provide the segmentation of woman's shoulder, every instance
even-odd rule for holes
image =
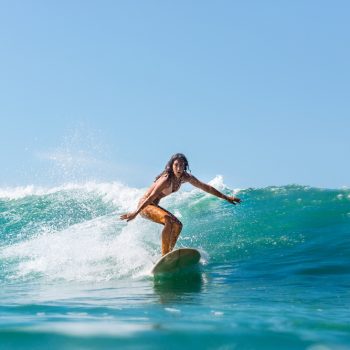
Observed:
[[[170,182],[170,175],[166,172],[162,174],[156,179],[156,182],[161,183],[166,182]]]
[[[180,180],[184,183],[190,181],[190,180],[192,177],[192,175],[186,172],[184,172],[183,176],[182,174],[182,179]]]

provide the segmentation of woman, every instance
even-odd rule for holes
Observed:
[[[187,171],[189,167],[186,157],[180,153],[173,155],[167,164],[164,171],[157,177],[152,185],[140,200],[136,211],[121,215],[120,218],[127,221],[133,220],[139,213],[145,218],[165,226],[162,232],[162,256],[173,250],[182,228],[182,223],[171,213],[158,205],[161,199],[174,192],[178,191],[182,183],[188,182],[194,186],[199,188],[204,191],[223,199],[233,204],[240,203],[240,199],[236,197],[230,197],[220,192],[211,186],[200,181]]]

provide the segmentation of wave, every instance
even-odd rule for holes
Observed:
[[[139,217],[127,224],[119,220],[119,214],[134,209],[145,189],[130,188],[118,182],[108,183],[89,182],[84,184],[71,184],[50,188],[32,186],[0,189],[0,281],[39,280],[97,281],[130,278],[139,278],[147,275],[160,253],[160,235],[162,227]],[[177,245],[196,247],[203,251],[207,264],[219,264],[232,263],[249,265],[261,268],[277,276],[288,272],[301,275],[349,273],[350,234],[350,189],[322,189],[295,185],[254,189],[232,190],[224,184],[222,177],[218,176],[210,183],[227,194],[236,193],[243,200],[242,204],[235,206],[196,189],[181,191],[163,200],[161,204],[176,215],[185,225]]]

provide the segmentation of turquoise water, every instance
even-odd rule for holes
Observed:
[[[190,189],[167,197],[161,204],[178,216],[185,226],[177,247],[196,247],[203,253],[199,269],[186,274],[156,281],[149,274],[154,262],[159,258],[161,227],[139,217],[127,224],[118,219],[120,213],[133,209],[144,190],[129,188],[118,183],[88,183],[66,185],[54,188],[25,187],[0,189],[0,349],[114,349],[118,348],[133,349],[307,349],[311,350],[350,349],[350,189],[321,189],[299,186],[272,187],[237,191],[244,203],[235,206],[199,191]],[[212,183],[222,191],[231,192],[218,176]]]

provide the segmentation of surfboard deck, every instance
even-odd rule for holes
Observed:
[[[175,272],[188,267],[195,265],[199,262],[200,258],[200,254],[198,250],[191,248],[181,248],[172,251],[161,257],[156,263],[153,268],[151,272],[155,275]]]

